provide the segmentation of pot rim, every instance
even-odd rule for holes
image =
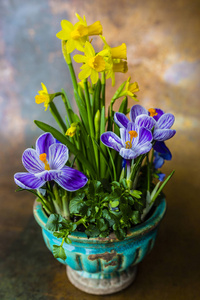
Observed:
[[[151,215],[146,221],[139,224],[129,230],[124,240],[127,240],[134,237],[136,238],[142,235],[143,236],[157,227],[164,216],[166,211],[166,207],[167,207],[165,198],[162,198],[162,199],[158,206],[155,207],[155,209]],[[113,241],[119,242],[119,241],[114,234],[112,234],[105,238],[98,238],[100,237],[92,238],[88,238],[86,234],[83,232],[76,231],[71,234],[72,235],[67,236],[73,241],[85,241],[88,243],[94,243],[94,241],[97,243],[102,243],[115,242]],[[37,200],[35,200],[33,207],[33,213],[36,221],[42,228],[52,234],[53,234],[52,231],[48,230],[45,226],[47,222],[48,218],[42,207],[41,203],[37,202]]]

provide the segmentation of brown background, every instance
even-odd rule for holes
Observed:
[[[168,205],[168,211],[161,226],[157,242],[153,251],[140,265],[136,282],[123,292],[104,298],[105,299],[173,299],[200,299],[200,205],[199,194],[200,168],[199,162],[200,156],[199,146],[200,122],[199,88],[200,60],[200,45],[199,41],[200,31],[200,1],[175,0],[171,1],[151,0],[116,1],[112,0],[85,1],[49,0],[34,1],[16,0],[0,0],[0,118],[1,122],[0,139],[1,188],[0,213],[0,299],[40,299],[104,299],[98,296],[89,296],[75,289],[69,282],[65,274],[65,267],[57,262],[46,248],[43,242],[40,229],[33,219],[32,208],[34,197],[27,193],[15,193],[15,185],[13,181],[13,173],[24,170],[21,164],[21,155],[24,149],[34,144],[37,137],[41,132],[33,123],[34,118],[55,125],[48,111],[44,113],[44,106],[35,104],[34,97],[40,88],[40,81],[44,82],[50,92],[65,88],[73,103],[72,89],[68,71],[61,54],[60,42],[55,36],[60,29],[60,21],[64,18],[76,23],[75,13],[85,14],[88,24],[100,19],[103,26],[105,38],[112,47],[125,42],[127,46],[129,69],[128,74],[116,76],[116,87],[130,75],[134,81],[138,81],[141,91],[137,94],[141,104],[147,107],[160,107],[167,112],[175,113],[176,121],[174,127],[177,131],[176,136],[167,143],[173,154],[173,159],[165,165],[164,170],[167,174],[176,168],[176,173],[165,189]],[[115,90],[108,83],[107,102],[111,98]],[[58,106],[62,108],[61,100],[57,99]],[[133,101],[129,98],[129,106],[134,105]]]

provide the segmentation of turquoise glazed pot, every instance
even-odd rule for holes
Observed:
[[[164,198],[154,210],[151,216],[144,222],[131,229],[128,233],[126,238],[122,241],[117,240],[115,236],[111,234],[108,238],[92,238],[88,239],[85,233],[79,232],[75,232],[71,235],[69,237],[72,243],[70,245],[65,243],[63,246],[65,250],[67,258],[65,261],[58,259],[57,260],[66,265],[68,277],[72,284],[78,288],[88,293],[102,295],[117,292],[125,288],[132,283],[136,276],[137,264],[150,252],[154,245],[158,229],[160,222],[164,216],[166,209],[166,202]],[[45,226],[48,218],[44,212],[40,203],[35,202],[34,207],[34,215],[37,222],[41,227],[44,240],[51,253],[54,245],[60,245],[62,240],[53,236],[52,232],[46,229]]]

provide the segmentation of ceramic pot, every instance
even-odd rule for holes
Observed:
[[[108,238],[92,238],[88,239],[85,233],[79,232],[75,232],[69,236],[72,242],[70,245],[65,243],[63,244],[67,258],[65,261],[58,259],[56,259],[67,266],[67,275],[72,284],[79,289],[88,293],[101,295],[115,293],[125,288],[132,283],[135,278],[137,269],[137,264],[150,252],[154,245],[158,229],[160,222],[164,216],[166,209],[166,202],[164,198],[154,210],[152,214],[146,221],[130,230],[126,238],[122,241],[117,240],[115,236],[111,234]],[[41,204],[35,201],[34,206],[34,216],[37,222],[41,227],[44,240],[51,253],[54,245],[60,245],[62,240],[53,236],[52,232],[44,228],[48,218],[42,208]]]

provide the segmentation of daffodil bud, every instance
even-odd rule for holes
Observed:
[[[100,117],[100,111],[98,110],[95,115],[94,122],[95,129],[96,135],[95,133],[96,140],[98,140],[100,132],[100,119],[101,115]]]

